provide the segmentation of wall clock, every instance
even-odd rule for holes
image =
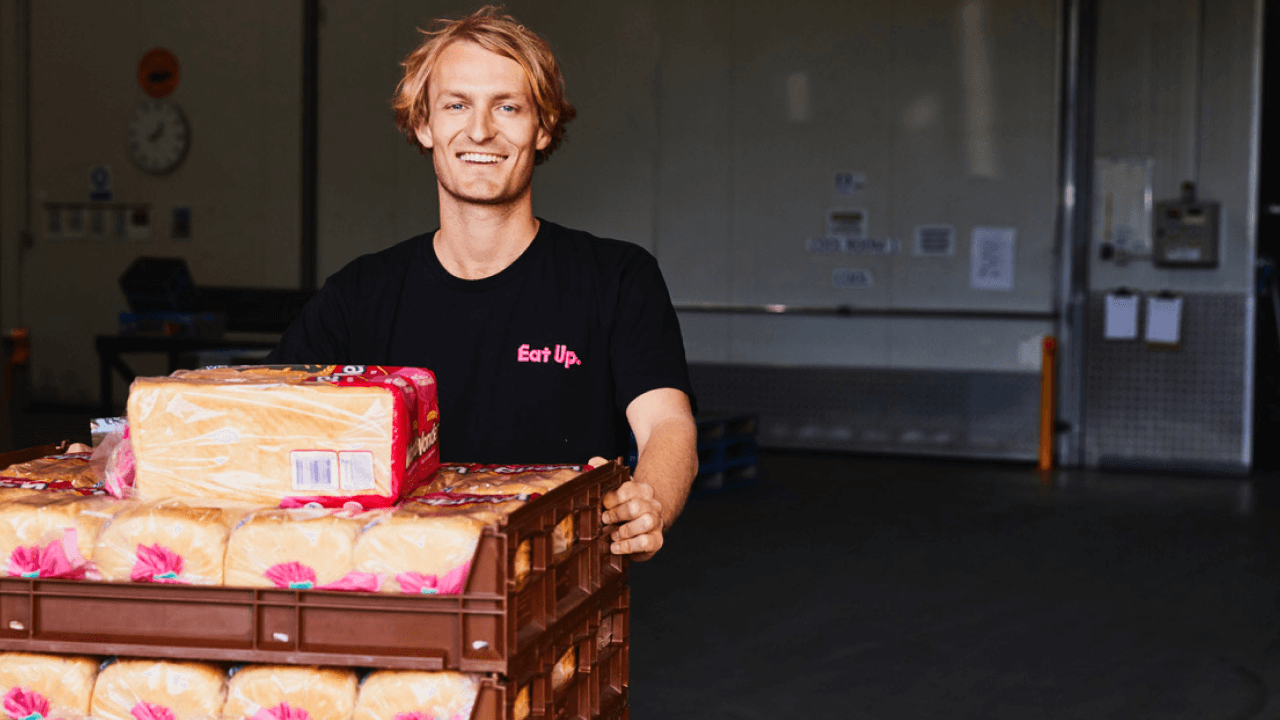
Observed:
[[[185,158],[190,142],[190,135],[188,123],[180,108],[176,104],[160,100],[149,100],[140,103],[134,111],[128,125],[127,142],[130,156],[134,163],[145,172],[161,175],[171,172],[179,166]]]

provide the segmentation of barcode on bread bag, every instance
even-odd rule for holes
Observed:
[[[338,456],[336,452],[328,451],[292,451],[290,455],[292,470],[292,489],[297,490],[338,490]]]
[[[343,490],[372,490],[375,486],[373,464],[373,453],[366,451],[347,451],[339,453],[340,473],[340,485]]]

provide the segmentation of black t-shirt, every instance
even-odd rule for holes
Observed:
[[[634,398],[655,388],[676,388],[692,396],[680,329],[666,286],[653,256],[635,244],[596,237],[542,220],[534,241],[512,265],[487,279],[464,280],[447,273],[434,252],[431,233],[417,236],[383,251],[358,258],[332,276],[289,329],[266,362],[382,365],[427,367],[436,374],[439,389],[441,458],[453,462],[520,463],[582,463],[594,455],[610,458],[626,454],[629,428],[623,411]]]

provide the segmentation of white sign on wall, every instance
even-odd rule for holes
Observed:
[[[843,248],[844,254],[863,255],[892,255],[898,252],[898,240],[891,238],[844,238]]]
[[[806,242],[806,249],[809,254],[838,254],[842,252],[843,248],[843,239],[838,237],[826,236],[810,236]]]
[[[1011,291],[1014,286],[1014,262],[1016,229],[997,227],[975,227],[972,232],[971,288],[982,290]]]
[[[955,249],[955,229],[953,225],[933,224],[917,225],[914,232],[915,247],[914,254],[918,256],[937,257],[950,257],[954,255]]]
[[[1152,189],[1153,160],[1148,158],[1112,159],[1095,157],[1095,175],[1093,209],[1093,238],[1095,243],[1105,243],[1137,254],[1150,253],[1152,249],[1151,233],[1153,200]]]
[[[841,289],[854,288],[868,288],[872,287],[872,276],[870,271],[864,269],[848,268],[835,268],[832,273],[832,283],[833,287]]]
[[[853,195],[864,190],[866,184],[867,178],[865,173],[848,171],[840,171],[835,173],[834,188],[835,195],[848,196]]]
[[[828,235],[855,238],[865,238],[867,234],[868,221],[866,209],[833,209],[828,212]]]
[[[899,249],[899,241],[893,238],[862,238],[839,236],[810,236],[806,242],[806,249],[808,253],[830,255],[838,254],[857,255],[895,255]]]

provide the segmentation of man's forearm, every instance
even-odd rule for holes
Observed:
[[[634,479],[652,487],[662,507],[663,530],[670,528],[681,511],[687,498],[698,467],[696,444],[696,427],[691,420],[682,418],[671,418],[656,424],[647,440],[640,448]]]

